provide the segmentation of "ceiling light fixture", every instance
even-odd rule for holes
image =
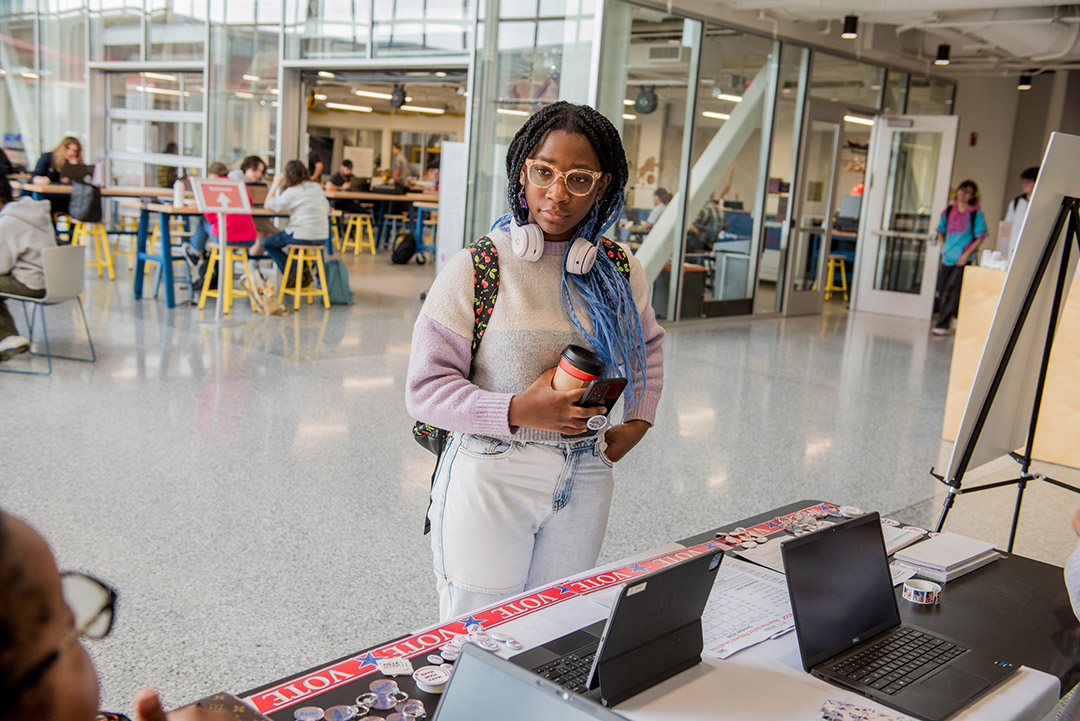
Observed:
[[[507,115],[527,117],[530,115],[528,112],[519,110],[503,108],[497,108],[497,113]]]
[[[317,100],[323,100],[323,101],[327,100],[328,96],[324,94],[315,94],[314,97]]]
[[[1021,75],[1017,87],[1018,90],[1030,90],[1032,86],[1031,83],[1032,76],[1028,75]]]
[[[950,54],[951,46],[948,44],[939,44],[937,51],[937,55],[934,64],[938,66],[948,66],[950,63]]]
[[[856,39],[858,36],[857,30],[858,22],[858,17],[855,15],[849,15],[844,18],[843,29],[841,34],[841,38],[846,39]]]
[[[334,73],[326,71],[319,71],[317,76],[324,78],[332,78],[336,77]]]
[[[365,97],[388,100],[392,98],[392,94],[380,93],[371,91],[359,90],[353,89],[353,94],[358,96]]]
[[[728,114],[710,111],[703,111],[702,116],[715,119],[726,120],[730,119],[730,115]]]
[[[254,99],[254,94],[249,92],[235,92],[234,94],[236,98],[250,99]]]
[[[408,105],[403,105],[399,108],[404,111],[409,111],[423,113],[440,115],[445,113],[445,109],[427,107]]]
[[[624,113],[623,115],[622,113],[622,118],[626,120],[636,120],[638,116],[633,114]]]
[[[843,117],[845,122],[863,125],[872,126],[875,124],[874,119],[848,114]]]
[[[164,80],[174,82],[177,80],[177,77],[173,75],[164,74],[152,72],[145,72],[141,74],[146,78],[150,78]]]
[[[347,104],[330,102],[326,102],[326,108],[367,113],[373,112],[371,107]]]
[[[251,74],[243,74],[242,77],[243,80],[254,82],[258,82],[261,78],[259,76]]]
[[[721,92],[717,89],[714,89],[713,96],[715,99],[738,103],[743,101],[742,96]]]
[[[633,106],[635,103],[635,101],[631,99],[624,99],[623,102],[624,106]]]

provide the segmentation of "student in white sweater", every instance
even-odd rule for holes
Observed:
[[[318,245],[326,242],[329,236],[329,204],[320,185],[311,181],[305,165],[296,159],[287,163],[283,172],[275,176],[263,206],[271,210],[290,213],[286,229],[263,240],[263,247],[283,273],[287,257],[287,245],[303,244]]]

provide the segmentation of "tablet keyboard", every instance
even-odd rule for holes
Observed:
[[[533,670],[534,672],[575,693],[583,693],[587,690],[586,684],[595,656],[596,650],[591,651],[593,652],[568,654]]]
[[[827,668],[836,674],[848,680],[865,685],[891,695],[947,662],[965,652],[966,648],[954,644],[927,633],[907,628],[899,628],[893,633],[859,653]]]

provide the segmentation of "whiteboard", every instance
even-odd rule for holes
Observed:
[[[357,147],[345,146],[343,150],[344,159],[352,160],[353,166],[353,175],[359,178],[369,178],[373,175],[374,159],[374,149],[365,147]]]
[[[1080,197],[1080,136],[1052,133],[1006,279],[967,401],[945,479],[951,482],[967,471],[1025,447],[1058,274],[1065,244],[1066,224],[1052,254],[1010,359],[1004,357],[1009,337],[1018,323],[1023,301],[1035,281],[1038,266],[1064,197]],[[1071,246],[1062,302],[1067,298],[1080,256],[1075,240],[1069,239]],[[991,398],[991,386],[998,369],[1004,365],[1004,371],[997,393]],[[981,433],[976,427],[983,406],[989,406]]]

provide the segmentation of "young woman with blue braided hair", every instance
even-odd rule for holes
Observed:
[[[640,264],[629,253],[629,279],[614,263],[620,255],[598,246],[602,234],[620,217],[628,172],[620,137],[609,121],[592,108],[560,102],[537,111],[515,135],[507,154],[509,213],[496,220],[489,234],[497,252],[500,277],[495,305],[474,359],[471,350],[474,321],[474,259],[468,248],[454,256],[437,277],[414,328],[405,405],[413,417],[452,433],[436,472],[429,515],[441,618],[452,619],[520,592],[594,567],[603,541],[614,484],[612,466],[633,449],[653,423],[663,381],[662,331],[648,300],[648,284]],[[622,420],[600,433],[589,432],[585,423],[604,408],[575,406],[584,391],[555,391],[550,383],[561,352],[569,343],[592,348],[606,364],[606,375],[629,378]],[[571,440],[563,435],[591,433]]]

